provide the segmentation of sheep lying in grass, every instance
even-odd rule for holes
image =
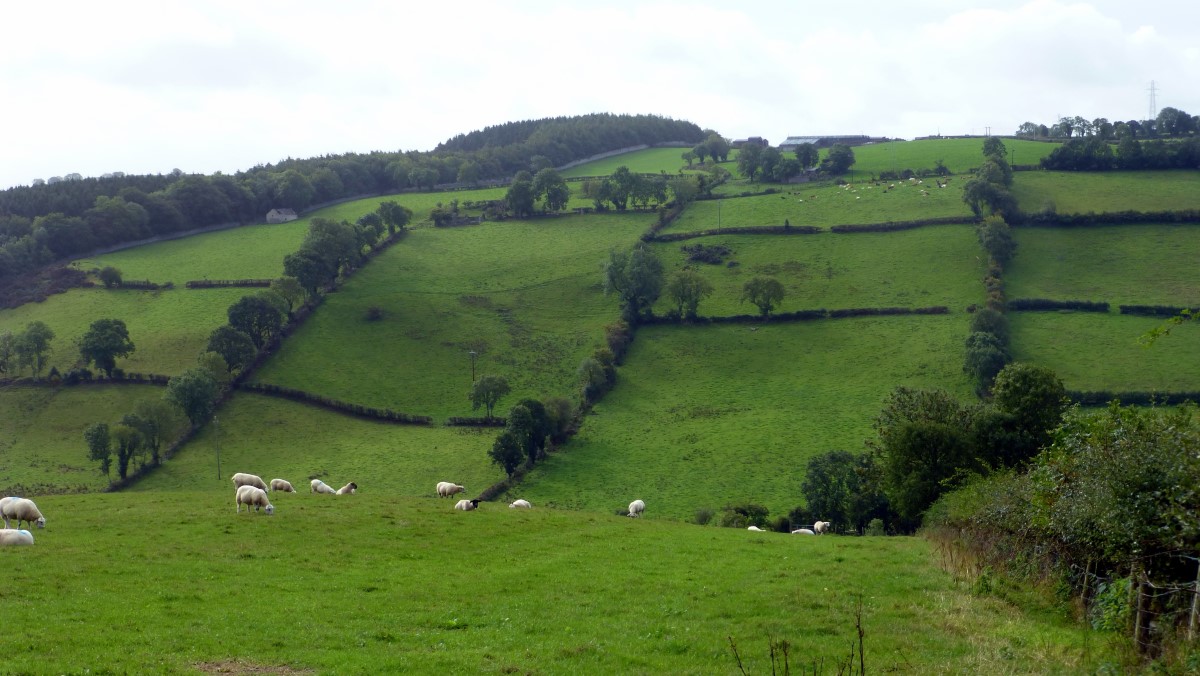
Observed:
[[[338,495],[354,494],[357,489],[357,483],[351,482],[336,490],[335,494]]]
[[[476,499],[468,500],[464,499],[459,501],[455,504],[454,509],[464,511],[468,511],[475,510],[480,500]]]
[[[22,522],[26,522],[31,526],[36,524],[38,528],[45,528],[46,520],[33,501],[28,499],[17,497],[6,497],[0,500],[0,515],[3,519],[5,528],[11,528],[10,520],[16,520],[18,528]]]
[[[437,484],[437,493],[439,497],[451,497],[456,494],[465,492],[465,488],[452,482],[446,482],[444,481]]]
[[[526,500],[522,499],[518,499],[510,503],[509,507],[512,508],[531,509],[532,507],[531,503]]]
[[[313,479],[311,482],[311,492],[319,494],[334,494],[337,492],[332,488],[319,479]]]
[[[7,529],[0,529],[0,546],[8,546],[31,545],[35,543],[31,532],[27,530]]]
[[[645,502],[639,499],[630,503],[628,510],[628,516],[632,518],[637,518],[641,516],[645,508]]]
[[[240,508],[243,504],[247,506],[249,512],[251,507],[255,511],[259,511],[260,507],[268,515],[273,515],[274,508],[269,501],[266,491],[253,486],[245,485],[238,488],[236,493],[235,504],[237,513],[240,513]]]
[[[280,478],[276,478],[271,480],[270,487],[272,491],[290,492],[295,492],[295,490],[290,482]]]
[[[831,523],[827,521],[818,521],[814,523],[812,530],[813,530],[815,534],[822,534],[826,533]]]
[[[264,491],[268,491],[268,486],[259,476],[251,474],[238,472],[234,474],[231,479],[235,487],[235,489],[247,485],[256,487]]]
[[[792,534],[811,535],[815,534],[813,530],[805,528],[802,528],[791,531]]]
[[[754,525],[752,525],[747,528],[748,531],[763,532],[763,529],[760,528]]]

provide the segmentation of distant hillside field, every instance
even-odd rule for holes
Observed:
[[[1173,171],[1087,172],[1018,172],[1014,175],[1013,194],[1018,200],[1021,209],[1030,212],[1038,212],[1051,205],[1060,213],[1113,212],[1131,210],[1151,212],[1190,209],[1200,209],[1200,171]]]
[[[909,168],[915,172],[924,169],[933,171],[939,158],[953,174],[964,174],[978,167],[982,161],[982,147],[985,137],[968,138],[931,139],[878,143],[852,147],[855,159],[849,179],[862,181],[883,171],[903,171]],[[1060,143],[1033,141],[1005,137],[1000,139],[1009,153],[1008,158],[1011,165],[1037,165],[1043,157],[1048,156]]]
[[[961,344],[967,329],[965,317],[958,316],[867,318],[795,323],[701,327],[657,327],[640,329],[616,387],[586,420],[578,439],[533,472],[509,495],[563,508],[613,512],[638,497],[647,501],[647,517],[690,520],[698,509],[750,502],[766,505],[774,518],[803,503],[801,486],[808,458],[833,449],[861,452],[884,397],[897,385],[947,389],[966,398],[972,389],[961,371]]]
[[[691,149],[667,147],[665,148],[649,148],[622,154],[586,163],[560,172],[564,178],[573,178],[595,176],[608,176],[619,167],[624,166],[636,173],[651,173],[656,174],[664,172],[673,176],[682,169],[687,168],[687,163],[682,158],[682,154]]]
[[[945,305],[957,314],[970,304],[983,302],[984,290],[981,281],[985,267],[972,225],[931,226],[889,233],[790,235],[723,235],[654,245],[670,273],[688,266],[713,284],[714,294],[700,303],[700,316],[720,316],[759,313],[755,306],[740,300],[744,284],[755,276],[774,277],[784,284],[786,295],[777,311],[871,307],[922,307]],[[689,262],[684,246],[726,247],[732,252],[722,264]],[[664,296],[655,307],[660,315],[671,310],[671,301]]]

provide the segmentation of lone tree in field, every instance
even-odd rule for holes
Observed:
[[[89,329],[80,339],[79,345],[80,353],[86,364],[94,363],[97,369],[104,371],[107,377],[112,378],[116,357],[125,357],[134,352],[136,346],[131,342],[125,323],[117,319],[100,319],[92,323]]]
[[[543,201],[544,211],[558,211],[565,207],[570,197],[570,191],[565,181],[554,168],[544,168],[537,172],[532,181],[532,190],[535,198]]]
[[[490,375],[484,375],[474,382],[469,396],[474,411],[483,406],[486,410],[486,417],[490,419],[493,415],[493,411],[495,406],[503,396],[509,393],[511,389],[506,379],[500,376]]]
[[[165,399],[179,407],[190,421],[193,427],[198,427],[214,412],[219,389],[218,385],[208,372],[200,368],[193,368],[169,380]]]
[[[643,243],[639,243],[628,253],[616,251],[610,252],[610,258],[605,267],[605,292],[615,292],[621,301],[623,318],[631,324],[635,324],[644,313],[648,314],[653,304],[660,296],[664,283],[663,264],[651,250]]]
[[[682,270],[674,275],[667,284],[665,290],[666,295],[675,303],[677,313],[681,319],[696,319],[699,302],[714,292],[713,285],[693,270]]]
[[[784,287],[779,281],[773,278],[755,277],[745,283],[741,298],[743,302],[748,301],[757,306],[762,317],[767,318],[776,305],[782,301],[785,295]]]

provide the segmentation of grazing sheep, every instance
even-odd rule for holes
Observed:
[[[815,534],[822,534],[826,533],[831,523],[827,521],[818,521],[814,523],[812,530],[813,530]]]
[[[480,500],[476,499],[468,500],[464,499],[459,501],[455,504],[454,509],[464,511],[468,511],[475,510]]]
[[[11,528],[10,520],[16,519],[18,528],[22,522],[26,522],[31,526],[36,524],[38,528],[45,528],[46,520],[32,500],[16,497],[5,497],[0,502],[0,515],[3,519],[5,528]]]
[[[437,492],[439,497],[451,497],[456,494],[465,492],[465,487],[455,484],[452,482],[439,482],[437,485]]]
[[[813,530],[805,528],[802,528],[791,531],[792,534],[811,535],[815,534]]]
[[[531,503],[526,500],[522,499],[518,499],[510,503],[509,507],[512,508],[531,509],[532,507]]]
[[[27,530],[7,529],[0,529],[0,546],[7,546],[30,545],[34,544],[34,540],[31,532]]]
[[[311,482],[311,493],[328,494],[334,494],[337,492],[332,488],[319,479],[313,479]]]
[[[235,489],[247,485],[259,488],[264,491],[269,490],[268,486],[259,476],[251,474],[238,472],[234,474],[231,479],[235,487]]]
[[[290,482],[279,478],[271,480],[270,487],[272,491],[295,492],[295,490]]]
[[[240,506],[244,504],[248,506],[248,513],[252,506],[254,511],[259,511],[260,506],[267,515],[273,515],[274,508],[269,501],[266,491],[253,486],[246,485],[238,487],[236,494],[235,503],[237,513],[240,513]]]
[[[747,528],[748,531],[763,532],[765,532],[760,528],[754,525],[752,525]]]
[[[645,502],[639,499],[630,503],[628,510],[628,516],[632,518],[637,518],[641,516],[645,508]]]
[[[354,494],[357,489],[357,483],[351,482],[338,489],[335,493],[337,495]]]

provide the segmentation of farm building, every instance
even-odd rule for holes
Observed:
[[[849,146],[861,145],[872,142],[888,140],[884,138],[874,138],[864,135],[814,135],[810,136],[789,136],[777,147],[782,151],[791,151],[801,144],[810,143],[820,148],[830,147],[835,144],[841,144]]]
[[[282,223],[298,219],[298,216],[293,209],[285,208],[277,208],[268,212],[266,216],[266,222],[269,224],[275,224]]]
[[[736,139],[732,141],[730,145],[734,148],[740,148],[744,145],[749,144],[753,144],[765,147],[769,147],[769,143],[765,138],[757,136],[753,136],[745,139]]]

